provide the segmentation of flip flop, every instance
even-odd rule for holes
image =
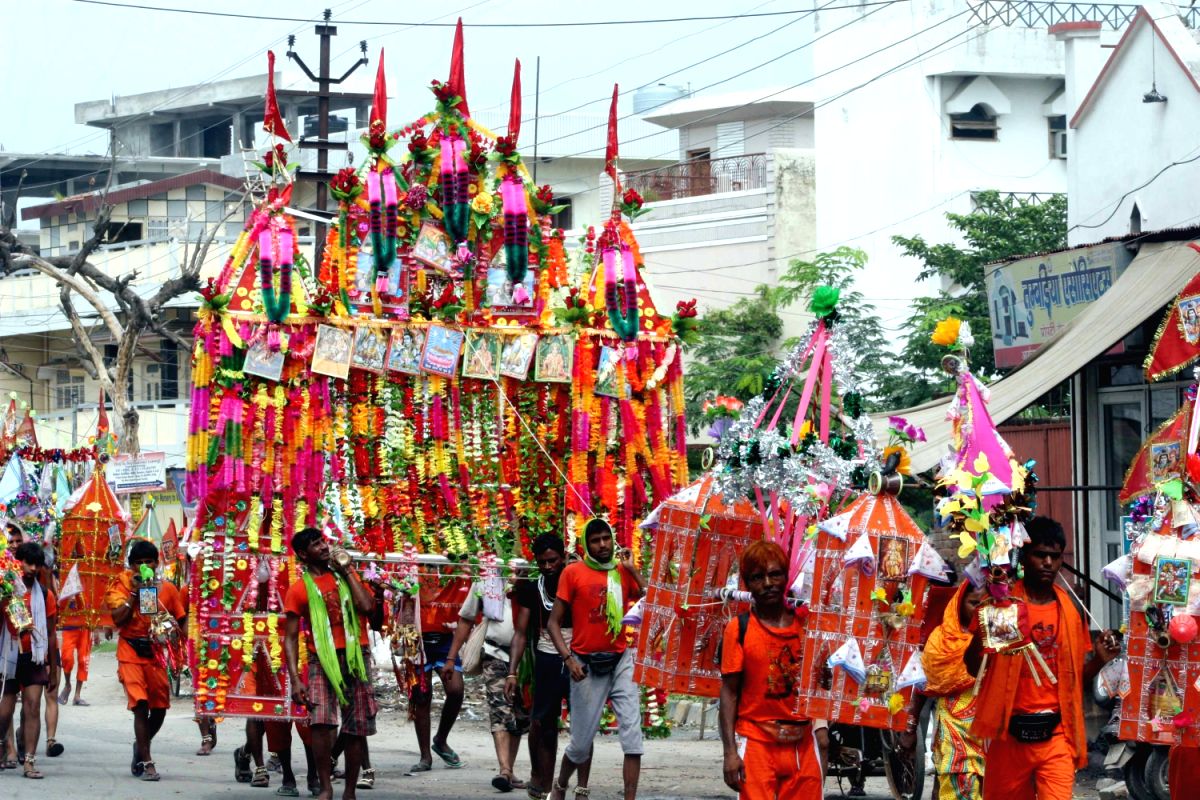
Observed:
[[[456,752],[447,746],[443,751],[435,741],[431,745],[432,752],[442,759],[446,768],[451,769],[457,769],[465,766]]]
[[[497,791],[506,793],[510,792],[514,789],[511,779],[503,774],[498,774],[492,779],[491,784]]]
[[[46,753],[48,757],[56,757],[61,756],[65,749],[64,746],[55,739],[51,738],[46,740]]]
[[[298,787],[294,786],[281,786],[276,789],[275,793],[277,796],[290,797],[299,797],[300,793]]]
[[[429,772],[432,768],[432,762],[420,761],[410,767],[406,774],[411,776],[418,773]]]
[[[234,750],[233,756],[235,764],[235,780],[239,783],[249,783],[253,775],[250,767],[250,755],[245,753],[243,747],[239,747]]]
[[[77,696],[73,702],[73,705],[77,706],[86,707],[91,705],[91,703],[84,699]]]

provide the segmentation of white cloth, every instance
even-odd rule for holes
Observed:
[[[514,632],[514,624],[511,602],[503,602],[503,620],[492,620],[485,617],[478,623],[487,626],[483,648],[484,655],[507,661],[509,657],[509,650]],[[460,617],[473,621],[479,618],[483,604],[483,582],[475,582],[459,612]]]
[[[31,638],[32,660],[34,664],[41,665],[47,663],[48,649],[48,642],[47,621],[45,603],[45,594],[40,582],[34,580],[30,599],[31,615],[34,623]]]

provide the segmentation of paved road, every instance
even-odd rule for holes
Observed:
[[[193,800],[273,797],[279,776],[273,774],[271,789],[258,789],[234,782],[232,775],[232,750],[241,743],[243,726],[237,719],[222,723],[216,752],[207,758],[194,756],[200,738],[192,719],[189,698],[178,699],[155,742],[154,755],[163,779],[157,784],[140,782],[129,775],[132,719],[124,707],[124,695],[116,679],[116,663],[112,653],[96,653],[86,696],[94,704],[88,707],[68,706],[62,709],[58,738],[67,749],[61,758],[39,760],[45,781],[23,780],[20,772],[0,771],[0,797],[16,800],[55,798],[155,800],[183,797]],[[402,711],[386,710],[379,717],[379,733],[370,740],[372,758],[379,773],[374,791],[359,790],[359,797],[413,800],[420,798],[525,798],[524,792],[501,795],[490,786],[495,767],[491,738],[484,723],[468,710],[452,732],[451,743],[467,763],[460,771],[437,768],[414,778],[402,774],[417,758],[414,735]],[[648,741],[639,796],[643,800],[733,800],[720,779],[721,747],[712,737],[698,741],[695,730],[682,730],[668,740]],[[601,737],[597,742],[592,784],[594,800],[620,798],[620,749],[615,737]],[[870,800],[890,799],[883,779],[872,778],[867,787]],[[518,762],[518,775],[528,776],[528,758],[523,749]],[[302,754],[296,755],[300,785],[305,787]],[[829,798],[841,797],[833,779],[826,786]],[[1077,797],[1088,794],[1077,789]]]

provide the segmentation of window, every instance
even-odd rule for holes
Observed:
[[[177,344],[171,339],[161,339],[159,348],[161,361],[158,366],[159,380],[161,388],[160,395],[162,400],[172,400],[179,399],[179,353]]]
[[[951,138],[958,140],[973,140],[994,141],[998,139],[998,127],[996,115],[982,104],[975,104],[968,113],[960,114],[950,114],[950,124]]]
[[[562,205],[565,207],[552,217],[552,223],[554,227],[569,231],[573,226],[573,198],[569,197],[559,197],[554,200],[555,205]]]
[[[1061,115],[1048,117],[1049,157],[1063,159],[1067,158],[1067,144],[1066,117]]]
[[[110,222],[107,226],[103,239],[104,243],[109,244],[141,240],[143,227],[140,222]]]
[[[54,389],[55,405],[56,409],[72,409],[84,402],[84,376],[79,373],[74,373],[70,370],[57,369]]]

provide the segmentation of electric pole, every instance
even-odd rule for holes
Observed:
[[[327,211],[328,194],[327,185],[333,174],[328,167],[329,150],[348,150],[348,142],[329,142],[330,87],[344,82],[356,69],[368,63],[366,40],[360,42],[361,57],[339,78],[332,78],[330,72],[330,53],[332,37],[337,35],[337,28],[331,24],[331,9],[325,9],[323,13],[323,23],[316,25],[314,31],[320,40],[318,75],[314,74],[294,50],[295,36],[289,34],[287,56],[296,62],[309,79],[318,84],[318,139],[305,139],[301,130],[298,145],[301,149],[317,149],[317,169],[313,171],[300,170],[297,174],[298,179],[316,181],[316,209],[321,212]],[[314,271],[319,268],[322,258],[327,225],[322,222],[315,225],[315,256]]]

